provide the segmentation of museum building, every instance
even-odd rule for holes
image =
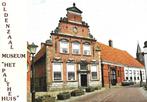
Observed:
[[[100,54],[100,50],[96,43],[98,43],[97,42],[94,37],[90,34],[89,27],[89,26],[86,22],[82,21],[82,11],[76,7],[75,3],[74,2],[73,6],[66,9],[67,11],[66,17],[62,18],[60,18],[58,25],[58,27],[53,31],[51,33],[50,39],[45,42],[46,43],[41,43],[41,48],[37,54],[36,55],[35,60],[36,80],[36,84],[37,90],[46,91],[56,88],[65,88],[80,87],[95,86],[101,85],[101,65]]]

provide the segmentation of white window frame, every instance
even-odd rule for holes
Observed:
[[[61,41],[60,39],[60,53],[65,53],[66,54],[67,53],[68,55],[69,51],[69,43],[66,39],[62,39]],[[64,52],[63,49],[64,49],[68,50]]]
[[[76,72],[75,74],[76,70],[75,63],[72,62],[68,63],[70,62],[66,63],[67,76],[67,80],[70,81],[75,81],[76,79]],[[69,72],[73,72],[74,74],[74,79],[73,80],[69,80],[69,75],[68,77]],[[70,67],[68,67],[69,64],[73,64],[74,69],[69,70]]]
[[[80,43],[78,42],[72,42],[72,54],[80,54],[81,52],[80,47]],[[74,50],[78,50],[78,53],[75,53]],[[75,48],[78,47],[80,48]],[[77,45],[76,46],[76,44],[77,44]]]
[[[95,64],[91,64],[91,80],[98,80],[98,66]],[[96,76],[97,74],[96,78],[93,78],[92,73],[95,72],[96,72]],[[96,69],[93,68],[94,66],[95,68]]]
[[[63,66],[64,65],[60,62],[53,62],[52,65],[53,70],[52,68],[53,72],[53,81],[62,81],[63,79],[63,74],[62,76],[63,70],[62,72]],[[61,80],[56,80],[54,77],[54,72],[60,72],[61,74]],[[56,65],[55,67],[55,64],[60,64],[60,69],[55,69]]]
[[[91,55],[91,45],[88,43],[84,43],[83,46],[83,55]]]

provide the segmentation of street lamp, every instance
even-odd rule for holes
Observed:
[[[31,92],[32,94],[32,102],[35,102],[35,74],[34,61],[34,57],[36,56],[34,56],[36,52],[36,50],[38,46],[33,43],[29,45],[28,46],[28,47],[32,56],[32,83],[31,81],[32,86],[31,84],[32,88]]]
[[[144,44],[144,62],[145,66],[146,78],[146,88],[147,86],[147,41],[145,41]]]

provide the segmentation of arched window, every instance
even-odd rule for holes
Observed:
[[[60,53],[69,53],[69,42],[67,40],[63,39],[64,40],[60,40]]]
[[[80,43],[78,42],[73,42],[72,45],[72,53],[75,54],[80,54]]]
[[[89,43],[84,43],[83,46],[83,54],[86,55],[91,55],[91,47]]]

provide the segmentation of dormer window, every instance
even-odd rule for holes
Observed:
[[[67,40],[63,39],[64,40],[60,40],[60,53],[69,53],[69,42]]]
[[[83,54],[86,55],[91,55],[91,47],[89,43],[84,43],[83,46]]]
[[[80,43],[78,42],[73,42],[72,45],[72,53],[75,54],[80,54]]]

